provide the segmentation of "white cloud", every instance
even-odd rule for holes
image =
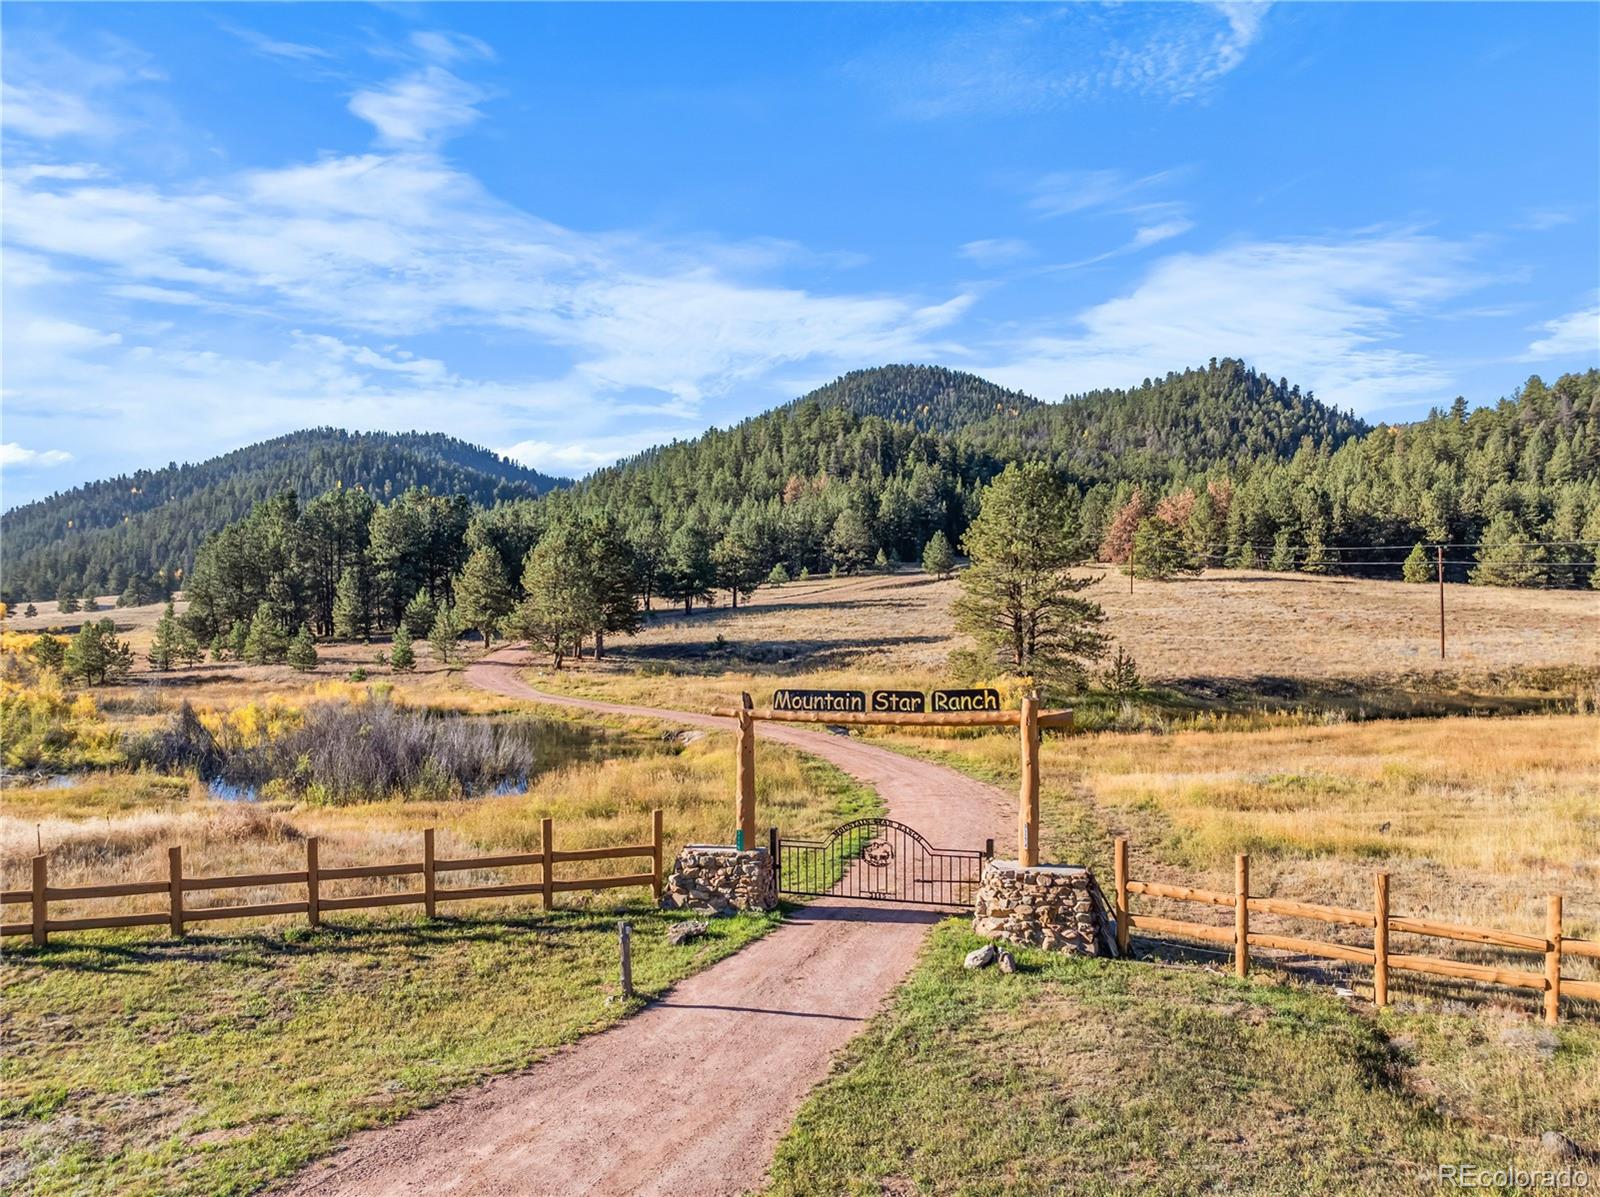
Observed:
[[[1017,339],[1007,360],[979,370],[996,381],[1048,397],[1108,385],[1123,385],[1223,356],[1239,357],[1274,375],[1286,375],[1334,403],[1365,411],[1449,389],[1450,372],[1422,354],[1400,350],[1394,343],[1405,320],[1475,285],[1462,246],[1410,231],[1360,234],[1346,241],[1286,241],[1245,243],[1203,254],[1177,254],[1160,260],[1128,294],[1082,310],[1073,321],[1080,330],[1070,336],[1047,330]]]
[[[1020,8],[953,10],[953,26],[942,36],[919,35],[867,55],[853,64],[854,71],[871,85],[886,90],[900,113],[916,118],[932,118],[972,112],[1047,111],[1117,90],[1168,101],[1200,99],[1222,78],[1240,66],[1261,34],[1268,3],[1228,3],[1211,5],[1024,6]]]
[[[71,321],[46,318],[37,318],[23,321],[7,329],[7,337],[14,335],[19,336],[35,349],[64,352],[78,352],[103,348],[120,343],[122,339],[119,333],[105,333]]]
[[[1181,235],[1195,227],[1192,221],[1180,218],[1162,222],[1158,224],[1138,228],[1130,244],[1130,249],[1141,249]]]
[[[430,60],[442,63],[449,63],[470,59],[493,60],[496,56],[492,48],[480,39],[462,33],[446,31],[419,31],[412,34],[410,40],[413,46]]]
[[[372,89],[359,92],[349,102],[350,111],[376,128],[381,142],[395,146],[419,146],[431,144],[474,123],[481,115],[476,105],[487,98],[482,90],[436,65],[431,65]]]
[[[322,47],[273,38],[250,28],[225,23],[223,28],[248,44],[259,53],[267,57],[287,60],[293,62],[312,62],[330,59],[333,55]]]
[[[1002,265],[1028,256],[1033,251],[1025,240],[1010,238],[973,240],[958,247],[961,255],[985,267]]]
[[[0,467],[14,468],[21,467],[45,467],[63,464],[72,460],[72,454],[66,451],[57,449],[43,450],[34,450],[13,442],[0,443]]]
[[[1600,303],[1546,322],[1541,326],[1546,334],[1530,344],[1522,359],[1528,361],[1584,357],[1591,365],[1600,363]]]
[[[1115,169],[1051,171],[1035,180],[1030,189],[1032,193],[1027,205],[1034,213],[1047,218],[1099,209],[1149,211],[1150,201],[1140,198],[1180,178],[1183,171],[1167,170],[1136,177]]]
[[[0,122],[5,128],[32,138],[49,139],[70,135],[108,135],[115,131],[115,123],[108,114],[94,109],[82,95],[42,85],[20,86],[6,81],[0,84]]]

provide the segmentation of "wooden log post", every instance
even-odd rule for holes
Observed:
[[[1119,956],[1126,957],[1129,951],[1130,923],[1129,898],[1128,842],[1126,837],[1116,837],[1114,848],[1115,913],[1116,923],[1116,939]]]
[[[663,811],[656,807],[652,812],[652,831],[653,893],[655,902],[659,905],[663,891]]]
[[[634,995],[631,965],[631,925],[625,921],[618,922],[620,957],[620,975],[621,991],[623,999],[631,999]]]
[[[31,928],[33,945],[42,947],[48,943],[48,880],[47,855],[39,854],[32,858]]]
[[[543,910],[550,910],[553,905],[554,886],[553,865],[553,817],[544,817],[541,823],[542,849],[542,860],[541,865],[542,881],[541,904]]]
[[[437,885],[435,863],[435,829],[429,828],[423,831],[423,850],[424,856],[423,865],[424,907],[426,916],[431,920],[436,914]]]
[[[1388,1006],[1389,955],[1390,875],[1385,872],[1375,874],[1374,899],[1374,1003],[1380,1008]]]
[[[1544,1019],[1547,1024],[1554,1025],[1558,1022],[1561,987],[1562,947],[1562,895],[1553,894],[1548,897],[1547,914],[1545,968]]]
[[[1023,697],[1019,726],[1021,745],[1021,775],[1018,820],[1018,862],[1020,867],[1031,868],[1039,864],[1040,785],[1038,701],[1036,695],[1030,694]]]
[[[1241,853],[1236,857],[1236,880],[1234,906],[1235,910],[1235,932],[1234,937],[1235,973],[1242,979],[1248,975],[1249,963],[1249,911],[1248,907],[1249,887],[1249,856]]]
[[[755,723],[748,710],[741,710],[737,717],[736,800],[737,837],[736,846],[741,850],[753,849],[756,843],[755,792]]]
[[[319,837],[313,836],[306,839],[307,889],[307,909],[308,925],[314,928],[320,926],[320,879],[319,856]]]
[[[169,874],[168,884],[170,927],[171,933],[175,936],[183,936],[184,930],[182,846],[170,846],[168,850]]]

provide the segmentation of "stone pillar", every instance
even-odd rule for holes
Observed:
[[[731,846],[688,845],[680,851],[664,883],[661,906],[671,909],[686,909],[719,916],[745,910],[768,911],[777,905],[776,880],[769,851],[765,847],[743,850]]]
[[[1005,940],[1020,945],[1090,955],[1103,955],[1103,936],[1109,925],[1092,873],[1084,867],[1043,865],[1022,868],[1016,861],[993,860],[986,865],[975,898],[974,933],[987,938]]]

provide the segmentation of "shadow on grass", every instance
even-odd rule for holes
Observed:
[[[593,932],[613,933],[619,920],[677,922],[693,916],[642,905],[619,906],[606,912],[579,910],[543,912],[534,915],[493,918],[441,915],[429,920],[359,924],[323,924],[315,929],[297,925],[224,934],[197,934],[131,943],[112,943],[65,940],[40,947],[26,946],[6,951],[8,964],[89,973],[129,973],[173,962],[225,964],[266,969],[285,957],[335,956],[378,951],[417,951],[463,943],[493,943],[518,934],[539,936],[543,943],[558,946]]]

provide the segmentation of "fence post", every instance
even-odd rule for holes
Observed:
[[[1115,915],[1116,919],[1116,938],[1119,956],[1124,957],[1128,955],[1130,934],[1128,880],[1128,842],[1126,837],[1116,837],[1114,848]]]
[[[313,836],[306,839],[308,924],[314,928],[320,925],[320,881],[319,872],[318,837]]]
[[[737,717],[736,794],[737,812],[737,846],[741,851],[755,848],[756,825],[755,818],[755,733],[754,720],[747,710],[741,710]]]
[[[168,848],[169,870],[169,901],[171,933],[175,936],[182,936],[184,931],[182,872],[182,847],[174,845]]]
[[[652,812],[652,825],[653,893],[655,901],[659,906],[663,891],[663,812],[661,808],[655,808]]]
[[[1388,1005],[1390,875],[1385,872],[1375,873],[1374,908],[1375,921],[1374,934],[1374,1004],[1380,1008]]]
[[[1248,938],[1249,917],[1248,904],[1249,878],[1249,856],[1241,853],[1236,859],[1235,922],[1235,972],[1239,978],[1247,977],[1249,965]]]
[[[1038,699],[1031,693],[1023,697],[1019,725],[1021,744],[1021,782],[1019,798],[1018,863],[1021,868],[1034,868],[1039,862],[1040,785]]]
[[[772,870],[775,890],[781,888],[780,847],[779,829],[773,825],[769,829],[768,840],[769,862]]]
[[[618,921],[620,955],[620,974],[622,997],[630,1000],[634,995],[631,968],[631,925],[625,921]]]
[[[1562,939],[1562,897],[1559,893],[1548,896],[1546,937],[1548,942],[1545,961],[1546,987],[1544,998],[1545,1023],[1553,1025],[1558,1022],[1561,981]]]
[[[424,904],[426,916],[430,919],[435,918],[436,908],[435,837],[435,832],[433,828],[424,829],[424,859],[423,863],[424,885]]]
[[[551,909],[553,902],[553,819],[545,816],[541,823],[542,847],[542,890],[541,900],[544,911]]]
[[[48,888],[47,855],[39,854],[32,857],[32,895],[31,904],[32,926],[32,941],[35,946],[45,946],[47,942],[47,922]]]

